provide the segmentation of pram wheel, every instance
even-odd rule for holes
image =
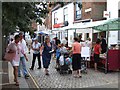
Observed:
[[[68,74],[72,74],[72,70],[70,70],[69,69]]]
[[[56,68],[57,71],[60,71],[60,68]]]
[[[63,72],[61,71],[58,72],[61,74],[63,74]]]
[[[83,71],[80,72],[86,74],[87,74],[87,70],[83,70]]]

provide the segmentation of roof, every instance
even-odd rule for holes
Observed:
[[[104,23],[100,25],[92,27],[93,29],[101,31],[109,31],[107,30],[112,31],[116,31],[120,30],[120,18],[116,18],[114,19],[110,19],[108,20]]]

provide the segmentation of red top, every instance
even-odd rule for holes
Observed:
[[[99,48],[100,50],[101,46],[98,44],[97,43],[94,47],[94,53],[96,54],[100,54]]]

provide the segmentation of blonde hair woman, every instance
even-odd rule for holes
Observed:
[[[49,75],[48,71],[49,72],[48,70],[51,58],[52,44],[50,43],[50,39],[51,38],[47,37],[46,36],[45,41],[42,46],[40,52],[40,54],[42,55],[43,65],[44,69],[45,67],[45,75]]]

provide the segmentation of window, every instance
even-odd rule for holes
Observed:
[[[57,12],[55,12],[54,15],[54,24],[57,24],[57,20],[58,20],[57,16]]]
[[[81,19],[81,12],[82,12],[79,6],[81,6],[79,5],[83,3],[76,3],[75,6],[75,20]]]
[[[68,7],[64,8],[63,12],[64,16],[64,22],[67,21],[68,21],[68,8],[66,8]]]
[[[86,39],[90,38],[89,37],[89,33],[86,33]]]
[[[120,10],[118,10],[118,17],[120,17]]]

